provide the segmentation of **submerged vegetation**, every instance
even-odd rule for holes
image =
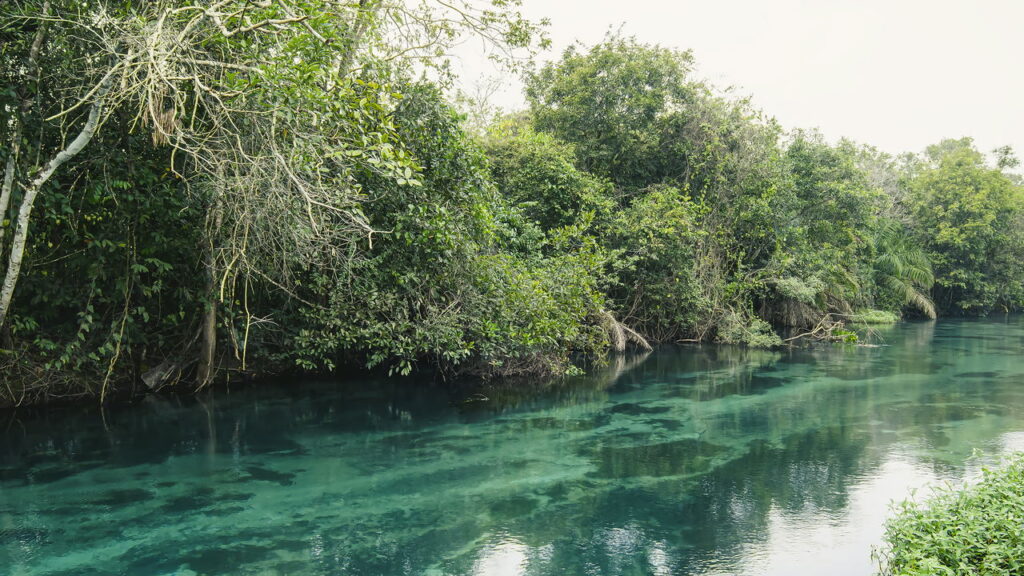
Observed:
[[[614,34],[593,47],[576,46],[537,70],[527,64],[546,43],[542,25],[524,20],[515,1],[472,2],[167,0],[156,2],[18,0],[0,5],[0,158],[3,162],[0,318],[0,401],[6,404],[181,384],[199,389],[217,380],[276,370],[327,371],[356,364],[406,374],[421,366],[481,375],[561,374],[579,359],[600,359],[608,350],[663,342],[708,341],[775,347],[798,336],[849,340],[851,327],[909,316],[963,315],[1018,310],[1024,305],[1024,193],[1011,150],[1001,149],[988,158],[967,139],[942,141],[919,155],[893,157],[853,142],[830,143],[813,131],[787,131],[743,100],[730,99],[692,75],[693,56]],[[470,128],[447,95],[453,83],[443,54],[463,35],[477,35],[508,67],[525,72],[528,110]]]

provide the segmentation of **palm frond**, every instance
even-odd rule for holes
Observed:
[[[920,311],[928,317],[932,319],[936,318],[936,312],[934,304],[928,295],[918,289],[911,283],[901,278],[895,276],[887,275],[883,277],[883,284],[906,305],[914,308]]]

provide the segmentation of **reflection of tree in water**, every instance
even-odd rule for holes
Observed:
[[[1023,403],[1019,394],[1000,407],[998,398],[1004,396],[979,387],[970,392],[934,379],[944,365],[941,349],[922,356],[920,346],[931,346],[935,323],[921,323],[907,327],[908,348],[888,352],[889,367],[852,368],[844,373],[831,366],[824,367],[840,380],[855,380],[853,373],[861,374],[860,382],[807,392],[804,409],[789,407],[788,413],[759,414],[741,410],[714,420],[699,440],[693,439],[628,446],[599,446],[591,451],[597,465],[593,480],[613,479],[607,490],[595,489],[571,505],[573,519],[555,522],[541,514],[522,526],[522,533],[537,533],[533,526],[556,525],[576,528],[571,538],[553,534],[547,561],[536,563],[548,567],[536,573],[585,573],[650,574],[657,565],[667,565],[673,573],[687,573],[715,563],[749,543],[765,540],[771,511],[793,514],[809,511],[835,515],[848,507],[849,489],[881,467],[888,450],[907,432],[943,452],[944,427],[952,422],[976,421],[990,411],[1011,411]],[[653,382],[676,382],[688,398],[704,401],[732,394],[757,393],[764,374],[774,372],[777,358],[769,354],[743,365],[743,357],[679,356],[659,355],[620,381],[619,388],[640,388]],[[943,477],[958,477],[971,447],[991,442],[1006,425],[991,421],[977,427],[970,443],[954,449],[957,468],[923,453],[920,461]],[[845,350],[813,350],[790,358],[796,363],[851,364]],[[719,456],[733,452],[729,444],[716,444],[717,438],[740,438],[745,434],[756,439],[747,443],[743,455],[718,466],[710,466]],[[922,374],[934,377],[905,381],[900,376]]]
[[[635,353],[610,355],[605,365],[590,366],[586,375],[559,379],[521,379],[487,382],[462,389],[463,398],[459,401],[460,412],[467,415],[475,414],[488,415],[539,409],[544,409],[607,401],[609,397],[608,391],[625,376],[644,367],[651,356],[650,352]]]
[[[505,539],[526,546],[521,558],[530,574],[652,574],[660,567],[672,573],[691,573],[736,556],[744,546],[766,540],[770,512],[795,513],[811,510],[838,511],[848,505],[848,490],[859,473],[879,465],[879,456],[868,451],[869,439],[841,426],[794,435],[775,448],[762,441],[752,442],[746,455],[711,470],[698,462],[716,449],[691,445],[672,447],[648,447],[601,456],[615,460],[609,470],[624,473],[613,482],[602,481],[600,473],[580,486],[557,485],[535,496],[552,500],[542,507],[530,498],[500,507],[491,507],[467,533],[506,535]],[[484,546],[463,553],[443,564],[445,574],[471,574],[490,548]],[[657,477],[659,470],[650,468],[650,456],[670,456],[680,460],[673,472],[703,469],[703,473],[686,478]],[[426,542],[411,542],[413,550]],[[639,473],[656,475],[638,479]]]
[[[781,351],[731,346],[695,346],[678,350],[668,351],[655,355],[640,366],[625,374],[618,381],[617,387],[627,389],[641,389],[653,383],[664,383],[676,385],[681,397],[699,401],[709,400],[735,394],[746,394],[757,393],[765,388],[783,384],[780,379],[771,375],[774,365],[784,356]]]
[[[356,431],[402,429],[443,417],[453,401],[447,388],[428,381],[419,382],[355,381],[343,384],[334,382],[264,385],[230,393],[219,390],[196,396],[148,396],[138,404],[101,409],[95,406],[60,407],[11,414],[0,452],[0,466],[30,466],[44,462],[112,465],[160,462],[172,456],[198,453],[259,454],[301,448],[290,437],[307,432]]]
[[[707,460],[723,449],[712,444],[694,442],[617,451],[601,455],[612,461],[605,471],[623,474],[610,489],[594,491],[561,510],[571,518],[553,522],[543,511],[525,521],[497,521],[512,533],[536,533],[535,526],[557,525],[570,530],[551,534],[550,559],[544,573],[650,574],[657,563],[676,573],[690,573],[736,556],[744,546],[766,540],[771,511],[793,514],[814,510],[838,512],[848,505],[848,491],[863,471],[878,468],[882,455],[870,451],[870,436],[851,427],[836,426],[803,432],[785,438],[778,447],[761,440],[751,442],[745,455],[709,470]],[[672,469],[652,468],[652,457],[670,457]],[[659,478],[659,473],[676,473],[699,473],[685,478]],[[635,479],[639,473],[654,476]]]

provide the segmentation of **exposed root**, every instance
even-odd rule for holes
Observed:
[[[812,330],[797,335],[783,340],[783,342],[791,342],[805,338],[812,338],[818,340],[829,341],[833,341],[835,337],[834,334],[835,330],[842,328],[845,324],[840,320],[832,320],[833,313],[826,313],[814,327]]]
[[[789,343],[800,339],[807,338],[813,339],[818,341],[835,342],[841,342],[846,341],[850,333],[841,334],[837,334],[837,331],[842,330],[846,327],[846,320],[854,318],[856,316],[851,314],[831,313],[826,313],[820,319],[816,325],[811,330],[783,340],[784,343]],[[869,327],[868,329],[869,334],[873,332]]]
[[[649,343],[644,337],[630,327],[619,321],[608,310],[601,310],[597,315],[601,326],[609,337],[612,349],[617,352],[624,352],[630,342],[640,348],[647,351],[654,350]]]

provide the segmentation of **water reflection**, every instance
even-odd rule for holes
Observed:
[[[493,543],[483,546],[479,553],[479,558],[474,565],[473,574],[484,576],[522,576],[527,574],[527,564],[531,559],[530,548],[513,538],[505,536]]]
[[[888,501],[930,481],[970,478],[985,459],[971,458],[974,447],[994,454],[1024,448],[1023,323],[1003,320],[903,324],[876,335],[878,347],[828,347],[778,352],[726,347],[695,347],[624,358],[593,375],[560,383],[481,384],[466,388],[430,382],[289,383],[192,399],[150,397],[138,405],[107,410],[69,409],[13,416],[0,446],[0,563],[12,574],[417,574],[439,575],[870,574],[870,546],[877,542]]]

